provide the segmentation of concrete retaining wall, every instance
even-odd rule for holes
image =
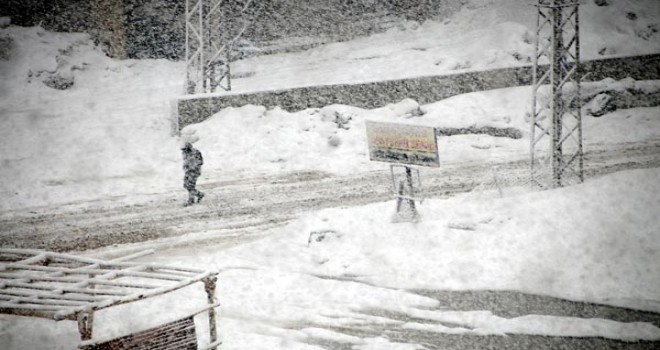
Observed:
[[[521,67],[462,73],[450,75],[421,77],[409,79],[392,80],[361,84],[349,84],[307,87],[273,91],[208,97],[182,98],[177,101],[178,124],[179,129],[191,124],[200,122],[227,107],[238,107],[250,104],[265,106],[269,108],[278,106],[285,110],[293,112],[309,108],[319,108],[334,104],[342,104],[372,109],[407,98],[411,98],[422,104],[432,103],[455,95],[471,92],[518,86],[530,85],[532,81],[532,67]],[[608,77],[619,80],[628,77],[638,80],[651,80],[660,79],[660,54],[606,59],[583,62],[585,76],[583,81],[598,81]]]

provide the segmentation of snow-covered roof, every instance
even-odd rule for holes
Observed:
[[[107,261],[72,255],[37,250],[17,249],[0,249],[0,313],[47,318],[58,320],[67,319],[75,320],[80,312],[90,312],[159,295],[173,291],[214,276],[218,273],[187,268],[132,262],[126,261],[136,257],[135,255]]]

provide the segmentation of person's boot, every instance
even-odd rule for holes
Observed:
[[[193,196],[190,192],[189,195],[189,197],[187,203],[184,204],[184,207],[187,207],[193,204],[194,204],[194,194]]]

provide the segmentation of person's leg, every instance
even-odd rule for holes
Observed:
[[[195,197],[198,204],[200,200],[204,197],[204,193],[201,192],[196,189],[196,184],[197,180],[200,175],[200,173],[191,173],[190,180],[191,191],[191,195],[193,198],[193,202]]]
[[[187,206],[194,204],[195,192],[197,192],[193,189],[189,189],[188,191],[188,195],[189,194],[187,203],[184,205]]]
[[[199,191],[195,188],[196,195],[197,199],[198,204],[204,196],[204,193],[203,193]],[[196,185],[197,180],[200,175],[201,174],[196,174],[195,181],[195,187]]]
[[[195,188],[195,184],[196,180],[195,176],[189,172],[186,172],[185,176],[184,177],[184,186],[183,186],[188,192],[188,200],[185,206],[188,206],[194,204],[194,200],[197,194],[197,192]]]

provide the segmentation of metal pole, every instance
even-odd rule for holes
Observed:
[[[81,341],[91,340],[93,331],[93,312],[82,312],[78,314],[77,318],[78,328],[80,335]]]
[[[208,305],[215,305],[216,303],[215,293],[217,277],[213,276],[205,279],[203,281],[206,293],[207,293],[207,299]],[[215,308],[211,307],[208,311],[209,319],[209,326],[210,342],[211,344],[216,343],[218,337],[217,332],[216,317],[216,313]],[[214,346],[213,349],[217,349]]]
[[[416,209],[415,202],[412,198],[414,198],[413,179],[412,175],[412,171],[410,167],[406,166],[405,168],[406,174],[406,178],[409,189],[409,195],[410,199],[408,200],[410,207],[411,213],[413,218],[417,218],[417,213]]]
[[[552,105],[552,143],[551,141],[553,155],[552,170],[554,187],[560,187],[562,174],[561,168],[562,156],[562,146],[560,142],[562,138],[562,117],[563,111],[562,74],[561,69],[563,45],[562,13],[563,9],[559,7],[561,0],[554,0],[551,10],[552,24],[553,31],[552,36],[552,59],[551,64],[552,74],[551,78],[553,102]]]
[[[530,185],[534,187],[536,180],[535,167],[534,163],[535,161],[536,119],[536,106],[538,90],[537,86],[538,72],[539,44],[541,13],[540,15],[540,6],[537,12],[537,16],[536,33],[534,43],[535,47],[532,74],[532,87],[533,85],[532,95],[530,121]]]
[[[208,28],[205,28],[204,23],[204,6],[205,2],[204,0],[200,0],[199,9],[199,19],[200,37],[201,35],[200,42],[200,58],[199,62],[200,66],[202,83],[203,92],[207,92],[206,73],[207,75],[206,65],[204,60],[205,42],[205,35],[208,31]]]
[[[190,70],[190,64],[191,66],[190,57],[189,38],[190,34],[189,23],[189,13],[190,3],[189,5],[190,0],[186,0],[185,5],[185,49],[186,71],[186,75],[185,90],[187,94],[194,94],[194,87],[191,83]]]
[[[227,84],[227,90],[230,91],[231,91],[231,69],[230,58],[231,52],[233,45],[233,41],[232,44],[228,49],[226,58],[227,70],[226,74]]]
[[[579,22],[579,8],[576,7],[575,12],[575,43],[576,47],[575,54],[575,61],[574,63],[577,67],[576,73],[577,99],[577,107],[578,128],[577,130],[579,143],[578,148],[579,156],[578,154],[579,170],[579,178],[580,182],[584,182],[584,169],[583,136],[582,121],[581,106],[582,102],[581,97],[581,90],[582,68],[580,58],[580,45]]]
[[[211,11],[212,7],[209,3],[205,12],[206,13],[205,24],[205,30],[207,33],[206,40],[206,44],[209,51],[208,62],[204,62],[205,72],[204,80],[205,84],[208,79],[208,88],[205,92],[215,92],[215,80],[214,76],[215,72],[215,68],[210,59],[213,55],[212,36]]]

